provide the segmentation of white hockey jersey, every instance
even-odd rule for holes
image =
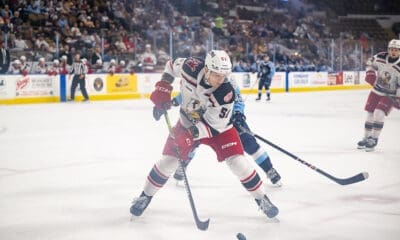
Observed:
[[[382,52],[375,55],[370,59],[368,61],[366,70],[373,70],[377,72],[377,79],[373,87],[373,91],[377,94],[382,96],[387,95],[400,97],[400,57],[395,62],[391,63],[389,61],[388,52]]]
[[[180,90],[182,97],[182,101],[180,111],[180,122],[187,128],[192,126],[196,126],[199,132],[198,137],[193,138],[196,140],[204,138],[209,138],[227,130],[231,128],[230,119],[232,112],[234,101],[234,90],[230,82],[226,78],[223,84],[216,88],[209,85],[204,78],[205,74],[205,67],[204,60],[196,57],[180,58],[167,62],[162,79],[166,81],[173,82],[175,78],[181,78],[181,83]]]

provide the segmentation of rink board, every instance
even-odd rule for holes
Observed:
[[[61,102],[65,102],[70,95],[70,87],[73,79],[73,75],[63,75],[51,76],[50,75],[4,75],[0,76],[0,104],[42,103]],[[354,71],[330,74],[326,72],[276,72],[270,86],[271,92],[290,92],[313,91],[336,90],[343,90],[366,89],[371,87],[363,80],[365,77],[365,72],[352,72]],[[86,88],[91,100],[111,100],[148,98],[154,87],[155,82],[161,79],[161,73],[147,74],[91,74],[86,76]],[[243,94],[252,94],[257,93],[258,82],[256,73],[232,73],[231,76],[237,83]],[[79,86],[76,90],[76,96],[75,100],[79,101],[83,99]],[[175,96],[179,88],[180,80],[178,79],[173,82]]]

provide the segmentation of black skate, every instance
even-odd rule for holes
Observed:
[[[366,144],[365,145],[365,151],[369,152],[374,151],[374,149],[378,142],[378,139],[377,138],[369,137],[367,140]]]
[[[261,97],[259,96],[254,100],[259,101],[261,100]]]
[[[276,206],[272,204],[268,197],[265,194],[262,199],[255,199],[256,202],[262,211],[266,214],[268,218],[273,218],[278,215],[279,211],[279,210]]]
[[[365,136],[362,140],[357,143],[357,148],[360,149],[365,149],[366,147],[367,142],[368,138],[366,137]]]
[[[182,169],[180,165],[175,172],[173,176],[175,180],[180,181],[182,181],[184,177],[184,174]],[[185,169],[187,168],[185,167],[184,167]]]
[[[280,181],[281,177],[277,171],[275,170],[277,169],[272,168],[266,173],[268,178],[268,180],[269,178],[271,182],[274,186],[279,187],[283,186],[282,185]]]
[[[134,199],[130,208],[130,213],[135,216],[141,216],[142,214],[149,204],[152,198],[151,196],[147,196],[143,191],[139,197]]]

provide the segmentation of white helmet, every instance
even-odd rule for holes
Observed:
[[[394,39],[393,39],[389,42],[388,47],[389,48],[395,48],[400,49],[400,40]]]
[[[205,66],[211,71],[218,73],[227,75],[227,74],[231,73],[232,65],[229,55],[224,51],[222,50],[211,50],[207,55],[205,61]]]

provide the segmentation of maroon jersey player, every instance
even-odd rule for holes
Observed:
[[[368,60],[367,64],[365,80],[373,86],[366,103],[365,108],[367,112],[367,117],[365,123],[365,129],[364,138],[358,142],[358,148],[368,151],[373,151],[378,142],[379,136],[384,125],[385,117],[389,115],[393,107],[399,109],[400,103],[400,40],[392,39],[388,45],[388,51],[379,53]]]
[[[155,105],[155,112],[163,112],[171,106],[171,99],[172,83],[176,77],[181,79],[181,87],[182,101],[179,120],[173,128],[174,139],[169,135],[164,147],[162,157],[154,165],[146,179],[144,187],[139,197],[135,198],[130,209],[131,215],[140,216],[149,204],[156,192],[163,187],[171,175],[178,167],[179,159],[188,160],[188,154],[198,145],[207,145],[213,149],[219,162],[224,162],[237,177],[243,186],[253,197],[264,213],[270,218],[275,217],[278,213],[278,208],[271,203],[267,196],[260,177],[244,154],[243,148],[238,134],[230,122],[234,103],[234,89],[227,77],[231,72],[232,65],[229,56],[225,51],[217,50],[211,50],[204,59],[194,57],[173,59],[167,62],[161,80],[156,83],[156,87],[150,97]],[[161,116],[155,113],[156,120]]]

